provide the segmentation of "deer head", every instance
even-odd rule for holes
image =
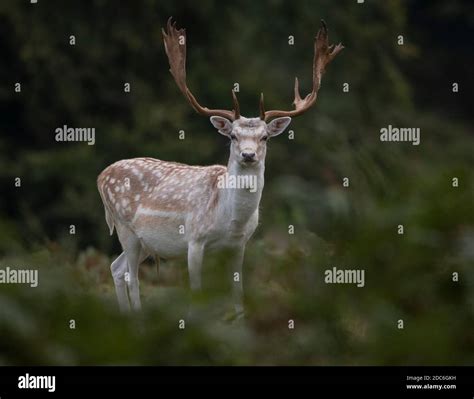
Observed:
[[[279,135],[288,127],[292,118],[303,114],[316,102],[317,96],[321,83],[321,79],[326,67],[344,47],[340,44],[329,46],[327,28],[325,22],[321,20],[322,25],[315,38],[312,81],[312,91],[302,100],[299,91],[299,81],[295,78],[293,109],[288,111],[280,110],[265,111],[263,92],[260,98],[260,116],[256,118],[246,118],[241,116],[238,100],[234,91],[232,91],[233,105],[233,110],[213,109],[201,106],[189,89],[186,82],[186,34],[185,29],[176,29],[176,23],[169,18],[166,31],[162,29],[164,43],[170,66],[170,70],[179,88],[196,112],[209,117],[214,127],[222,134],[231,139],[230,159],[245,167],[264,162],[266,151],[266,144],[269,138]]]

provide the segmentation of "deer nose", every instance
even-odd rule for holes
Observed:
[[[244,161],[248,162],[249,161],[254,161],[255,159],[255,152],[242,152],[241,155],[244,160]]]

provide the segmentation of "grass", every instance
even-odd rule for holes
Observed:
[[[400,268],[395,254],[394,263],[380,264],[376,254],[373,262],[364,263],[367,277],[366,287],[324,284],[324,270],[334,265],[343,268],[352,265],[344,262],[345,255],[313,234],[307,232],[298,236],[285,236],[264,235],[252,241],[247,251],[244,272],[245,297],[247,316],[244,320],[233,320],[229,277],[223,256],[207,257],[204,271],[204,292],[198,303],[192,303],[184,262],[161,263],[159,277],[154,263],[145,263],[139,268],[143,311],[137,314],[122,315],[117,308],[113,283],[109,268],[112,258],[90,248],[73,257],[57,244],[27,256],[4,258],[1,266],[38,267],[41,281],[37,288],[11,285],[2,287],[0,294],[0,364],[92,365],[97,364],[223,365],[341,365],[394,364],[467,364],[472,361],[473,341],[467,327],[472,318],[467,301],[470,291],[458,292],[450,278],[450,266],[440,266],[434,274],[422,269]],[[191,320],[187,317],[191,305],[200,308],[199,317]],[[404,329],[397,329],[398,319],[404,319]],[[185,329],[178,328],[182,318],[185,322]],[[294,321],[294,329],[289,329],[289,319]],[[71,319],[75,321],[75,329],[70,328]],[[361,260],[367,256],[363,251],[359,255]],[[357,239],[351,244],[358,247]]]

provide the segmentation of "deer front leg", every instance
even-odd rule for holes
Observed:
[[[190,285],[192,292],[192,297],[194,298],[188,311],[188,319],[193,320],[201,318],[200,311],[199,307],[195,301],[197,295],[201,290],[201,280],[202,266],[204,250],[204,244],[197,242],[190,242],[188,245],[188,268]]]
[[[190,242],[188,245],[188,268],[189,274],[190,284],[192,291],[201,291],[201,279],[202,265],[204,250],[204,245],[199,242]]]
[[[231,261],[232,283],[232,288],[234,303],[235,310],[238,317],[243,316],[244,312],[243,301],[243,282],[242,269],[245,249],[245,245],[235,249],[233,252],[233,256]]]

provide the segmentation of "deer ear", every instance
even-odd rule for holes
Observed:
[[[220,133],[226,136],[230,136],[231,133],[233,128],[231,123],[228,119],[218,116],[211,116],[210,120],[212,124],[218,131]]]
[[[286,128],[287,128],[291,121],[291,117],[281,117],[273,120],[267,125],[267,131],[268,135],[272,137],[280,134],[283,133]]]

